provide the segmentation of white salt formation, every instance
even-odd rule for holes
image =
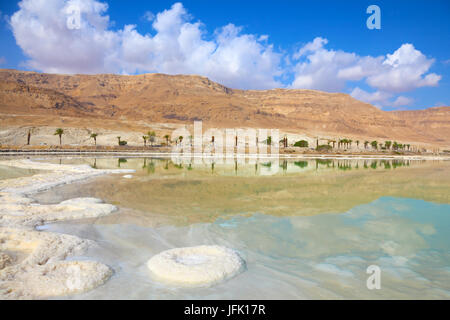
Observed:
[[[209,286],[230,278],[242,272],[245,268],[245,263],[236,251],[222,246],[197,246],[195,247],[177,248],[165,251],[154,256],[147,262],[147,266],[154,275],[156,279],[177,285],[196,286]]]
[[[77,293],[92,289],[104,283],[112,275],[112,270],[107,266],[98,262],[86,261],[63,261],[67,256],[83,253],[92,242],[73,236],[28,230],[8,228],[0,228],[0,251],[9,253],[0,255],[0,299],[20,299],[43,298],[54,296]]]
[[[35,227],[52,221],[99,217],[109,214],[115,210],[115,206],[102,203],[101,199],[89,198],[79,198],[67,200],[58,204],[42,205],[33,201],[28,195],[60,185],[77,181],[100,175],[112,173],[129,173],[135,170],[97,170],[87,166],[57,165],[53,164],[33,162],[29,160],[13,160],[11,161],[0,161],[0,165],[49,171],[31,176],[0,181],[0,299],[25,299],[42,298],[83,292],[95,288],[108,280],[113,272],[109,267],[101,263],[90,261],[64,261],[67,257],[82,254],[93,242],[67,235],[34,231]]]
[[[0,225],[9,227],[24,226],[35,227],[48,222],[67,220],[74,220],[78,219],[99,217],[107,215],[116,210],[116,207],[110,204],[104,204],[100,199],[92,198],[77,198],[64,201],[58,204],[48,205],[41,205],[37,203],[33,203],[31,199],[18,197],[3,193],[0,193]],[[30,203],[25,201],[30,199]]]

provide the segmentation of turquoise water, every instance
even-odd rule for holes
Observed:
[[[274,175],[255,174],[253,164],[241,165],[237,175],[233,166],[217,165],[212,172],[210,166],[178,168],[164,159],[152,159],[152,169],[142,165],[143,159],[129,159],[120,166],[138,169],[131,180],[118,176],[104,177],[78,184],[64,186],[36,196],[40,202],[55,202],[76,196],[95,196],[120,206],[119,212],[113,216],[87,221],[54,224],[44,227],[52,231],[65,232],[96,240],[99,246],[91,249],[83,259],[93,258],[109,265],[115,270],[114,276],[104,285],[87,293],[67,298],[88,299],[98,298],[181,299],[395,299],[450,299],[450,239],[449,162],[413,162],[400,166],[387,168],[378,161],[376,168],[352,161],[346,163],[346,170],[334,163],[319,164],[315,161],[307,161],[300,166],[291,161]],[[154,255],[166,249],[204,244],[220,244],[236,249],[246,261],[247,271],[227,281],[212,287],[202,288],[182,288],[153,281],[145,264]],[[369,290],[366,285],[369,265],[377,265],[381,271],[381,289]],[[103,167],[115,165],[117,158],[96,162]],[[71,162],[89,161],[76,159]]]

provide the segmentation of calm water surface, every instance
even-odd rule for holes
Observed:
[[[98,197],[121,208],[116,214],[104,218],[44,226],[49,230],[74,234],[98,241],[98,247],[91,249],[83,259],[96,259],[113,267],[116,273],[104,286],[73,298],[218,299],[229,299],[392,298],[450,299],[450,163],[442,161],[342,160],[299,160],[220,163],[205,159],[197,163],[186,160],[139,158],[84,158],[60,159],[50,158],[45,162],[87,164],[97,168],[131,168],[137,171],[130,180],[118,175],[106,176],[50,190],[34,196],[40,203],[54,203],[71,198],[85,196]],[[203,244],[218,244],[237,249],[247,263],[247,270],[231,280],[210,288],[179,288],[153,282],[145,265],[150,257],[166,249]],[[370,264],[381,267],[381,290],[368,290],[366,269]]]

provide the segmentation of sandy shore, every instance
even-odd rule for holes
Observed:
[[[67,200],[58,204],[42,205],[33,201],[29,196],[34,193],[55,187],[59,185],[76,182],[96,176],[115,173],[130,173],[134,170],[95,170],[88,166],[57,165],[44,163],[38,163],[28,160],[0,161],[0,165],[29,169],[44,170],[45,172],[36,174],[32,176],[4,180],[0,180],[0,299],[39,299],[83,292],[94,288],[104,283],[114,272],[106,265],[93,261],[65,261],[66,257],[79,255],[95,244],[91,241],[72,236],[47,232],[36,231],[36,227],[51,221],[68,220],[100,217],[111,213],[117,209],[113,205],[102,203],[101,199],[89,198],[80,198]]]

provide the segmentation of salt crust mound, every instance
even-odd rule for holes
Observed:
[[[42,205],[34,202],[28,195],[60,185],[77,181],[100,175],[112,173],[129,173],[135,170],[97,170],[87,166],[58,165],[24,160],[12,160],[10,161],[0,161],[0,165],[10,166],[28,169],[35,169],[49,171],[31,176],[0,181],[0,299],[37,299],[83,292],[94,288],[104,283],[112,274],[112,270],[106,265],[91,261],[64,261],[67,257],[83,253],[93,242],[72,236],[54,233],[33,231],[35,227],[46,222],[64,220],[99,217],[109,214],[115,210],[115,206],[102,203],[101,199],[89,198],[79,198],[67,200],[58,204]]]
[[[46,190],[57,186],[87,179],[91,177],[113,173],[124,174],[136,172],[134,170],[124,169],[104,170],[94,169],[87,165],[62,165],[46,163],[36,162],[29,160],[10,160],[6,161],[0,161],[0,165],[16,167],[25,169],[46,170],[50,172],[40,173],[32,176],[13,179],[3,180],[0,181],[0,192],[4,192],[25,195],[27,195]]]
[[[0,257],[0,299],[22,299],[43,298],[81,292],[92,289],[104,283],[112,274],[112,270],[107,266],[98,262],[86,261],[62,261],[69,256],[83,253],[90,244],[90,241],[67,235],[10,228],[0,228],[0,251],[6,251],[10,255],[3,253]],[[8,263],[1,269],[1,260],[5,255]]]
[[[186,286],[210,286],[230,278],[242,272],[245,268],[245,263],[235,250],[220,246],[204,246],[177,248],[164,251],[154,256],[147,262],[147,266],[150,270],[157,280],[168,282],[172,284]]]
[[[58,204],[47,205],[43,205],[29,201],[25,201],[31,199],[0,192],[0,225],[12,227],[25,226],[34,227],[49,222],[65,220],[73,220],[87,218],[92,218],[104,216],[109,214],[117,209],[114,205],[102,203],[101,199],[91,198],[77,198],[64,201]]]

